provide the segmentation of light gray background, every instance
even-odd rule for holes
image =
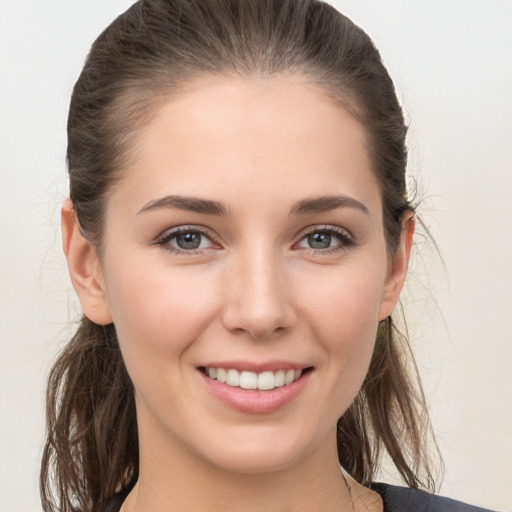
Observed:
[[[510,375],[512,352],[512,216],[509,211],[512,188],[512,6],[511,0],[340,0],[332,2],[372,35],[396,83],[411,125],[411,173],[425,197],[419,210],[442,250],[446,264],[445,272],[432,247],[419,236],[407,297],[411,328],[439,442],[447,466],[443,494],[501,510],[511,510],[512,442],[512,385]],[[60,250],[59,207],[67,188],[64,163],[66,113],[71,89],[92,41],[111,20],[132,2],[128,0],[0,0],[0,327],[1,337],[0,382],[0,512],[39,511],[37,476],[43,433],[43,388],[49,364],[70,331],[69,320],[75,318],[77,309]],[[394,478],[384,470],[382,479]]]

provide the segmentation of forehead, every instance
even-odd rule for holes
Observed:
[[[228,200],[231,194],[236,199],[241,193],[294,201],[306,195],[310,196],[341,193],[352,195],[363,201],[379,192],[372,173],[364,127],[317,86],[299,76],[258,79],[212,78],[194,81],[182,92],[172,97],[155,111],[154,117],[140,132],[136,142],[136,157],[121,183],[121,188],[138,196],[137,203],[154,199],[155,189],[165,193],[203,195],[210,197],[221,195]]]

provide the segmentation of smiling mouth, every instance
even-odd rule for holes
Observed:
[[[200,370],[211,379],[225,384],[232,387],[250,390],[269,391],[279,387],[285,387],[297,381],[303,375],[313,369],[312,367],[301,369],[282,369],[274,371],[266,371],[258,373],[249,371],[240,371],[236,369],[230,368],[201,367]]]

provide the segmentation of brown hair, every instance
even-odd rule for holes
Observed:
[[[365,125],[373,169],[381,187],[385,236],[390,254],[396,249],[402,229],[402,213],[413,208],[407,198],[405,175],[407,157],[405,139],[407,130],[392,82],[371,40],[362,30],[328,4],[314,0],[140,0],[118,18],[96,39],[72,94],[68,124],[68,164],[70,180],[70,195],[82,233],[91,244],[101,249],[104,206],[109,191],[135,152],[137,133],[159,105],[184,88],[195,77],[209,75],[267,76],[299,73],[309,78]],[[41,494],[44,511],[101,511],[116,492],[132,487],[138,477],[138,442],[133,389],[120,353],[114,325],[98,326],[85,317],[51,370],[47,393],[47,440],[44,448],[41,475]],[[338,422],[338,456],[343,467],[362,484],[371,483],[379,466],[383,447],[409,487],[434,487],[424,433],[430,432],[425,402],[407,342],[389,318],[379,324],[375,349],[368,374],[356,399]]]

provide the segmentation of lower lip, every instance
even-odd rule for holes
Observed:
[[[303,389],[310,377],[312,370],[303,373],[299,379],[288,385],[278,387],[268,391],[252,390],[248,390],[238,387],[234,387],[210,378],[199,369],[199,372],[208,388],[211,393],[220,401],[224,404],[233,409],[241,412],[255,414],[268,414],[276,411],[284,407],[297,397]]]

